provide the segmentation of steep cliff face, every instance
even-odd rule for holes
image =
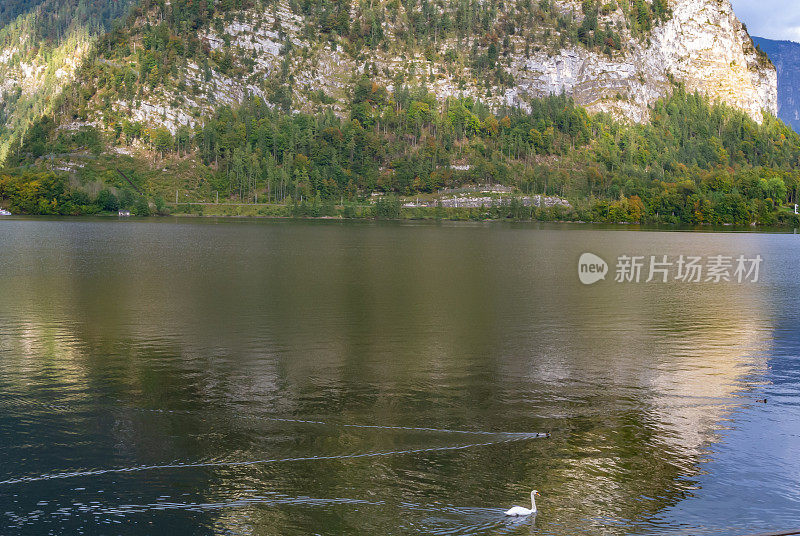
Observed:
[[[669,93],[677,82],[742,110],[760,123],[764,111],[777,114],[777,75],[769,59],[756,50],[749,35],[735,15],[729,0],[614,0],[607,2],[568,0],[529,1],[431,0],[422,3],[375,0],[368,5],[342,0],[330,5],[345,6],[329,16],[304,9],[286,0],[250,0],[248,9],[216,12],[202,24],[169,26],[177,17],[171,5],[194,6],[192,2],[142,2],[121,43],[92,56],[96,71],[77,82],[92,96],[81,119],[111,129],[122,117],[152,126],[164,126],[174,134],[182,126],[192,127],[220,105],[237,103],[254,94],[279,107],[310,111],[326,108],[344,111],[356,79],[364,74],[392,91],[400,80],[406,87],[425,86],[440,100],[453,96],[471,97],[492,106],[511,105],[526,106],[530,98],[565,92],[592,112],[602,111],[638,122],[648,121],[650,104]],[[68,52],[61,66],[49,63],[48,77],[35,59],[13,60],[16,44],[7,41],[0,53],[0,71],[4,79],[0,100],[8,101],[14,96],[40,94],[43,88],[59,88],[72,78],[76,63],[88,53],[84,45]],[[165,63],[179,45],[182,53]],[[98,81],[106,83],[101,92],[95,87]]]
[[[778,117],[800,133],[800,43],[788,41],[777,41],[754,37],[755,42],[770,58],[776,67],[778,76]]]
[[[507,91],[507,101],[522,104],[525,97],[564,92],[573,95],[577,102],[594,111],[604,111],[640,122],[647,120],[647,105],[669,92],[672,80],[684,83],[689,91],[698,91],[746,112],[756,121],[761,122],[763,112],[777,114],[777,74],[771,62],[756,50],[749,35],[734,13],[729,0],[675,0],[671,5],[672,17],[654,29],[648,39],[639,41],[632,38],[624,55],[612,58],[577,47],[564,50],[554,56],[541,53],[530,59],[517,61],[515,72],[519,87]]]
[[[440,100],[453,96],[469,96],[493,106],[508,104],[525,107],[528,99],[563,92],[574,97],[576,102],[595,112],[603,111],[641,123],[649,118],[648,105],[669,93],[676,82],[740,109],[760,123],[763,112],[777,114],[777,75],[769,59],[758,51],[727,0],[657,0],[645,6],[666,5],[667,15],[638,28],[634,3],[623,0],[602,4],[588,2],[596,12],[586,9],[587,2],[557,0],[548,4],[547,12],[531,14],[532,28],[518,21],[522,3],[506,2],[487,31],[476,31],[467,36],[441,35],[424,47],[412,44],[402,20],[412,13],[383,15],[379,29],[386,43],[366,50],[354,48],[347,40],[320,33],[314,22],[281,1],[239,12],[198,31],[198,37],[218,61],[203,65],[189,60],[176,75],[181,82],[170,87],[147,87],[133,99],[114,102],[114,111],[146,123],[164,125],[174,133],[180,125],[192,126],[206,113],[220,104],[234,104],[250,93],[274,102],[279,80],[288,80],[289,95],[282,95],[297,109],[312,111],[322,103],[337,110],[347,101],[354,77],[363,73],[392,90],[399,76],[408,85],[426,85]],[[498,70],[480,71],[476,60],[491,55],[495,46]],[[578,37],[587,27],[600,30],[599,44]],[[455,3],[438,2],[443,13]],[[357,7],[354,3],[349,16],[355,21]],[[382,2],[375,2],[376,9],[385,9]],[[594,17],[592,24],[586,24],[587,17]],[[493,76],[502,70],[505,78]],[[545,15],[558,23],[545,21]]]
[[[655,71],[660,63],[659,52],[662,56],[665,69],[687,84],[688,88],[698,90],[749,113],[754,118],[760,121],[761,111],[777,114],[777,75],[774,67],[766,56],[758,53],[747,31],[735,15],[729,0],[679,0],[674,3],[674,18],[653,34],[654,47],[644,53],[650,58],[651,69]]]

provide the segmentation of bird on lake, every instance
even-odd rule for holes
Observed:
[[[525,507],[515,506],[504,513],[507,516],[524,516],[535,515],[537,512],[537,508],[535,500],[535,496],[541,496],[537,490],[533,490],[531,493],[531,509],[523,508]]]

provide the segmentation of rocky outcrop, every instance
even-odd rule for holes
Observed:
[[[554,56],[541,53],[529,59],[516,62],[514,72],[518,87],[506,91],[507,103],[524,105],[525,98],[563,92],[573,96],[578,103],[594,111],[604,111],[640,122],[648,118],[648,105],[669,91],[673,81],[682,82],[689,91],[697,91],[744,111],[759,123],[763,112],[777,114],[777,74],[771,62],[756,50],[748,33],[734,13],[729,0],[676,0],[671,3],[672,17],[654,29],[647,41],[632,40],[624,56],[611,58],[576,47],[564,50]]]
[[[679,0],[674,2],[674,15],[672,19],[654,32],[652,47],[645,51],[652,71],[657,69],[659,65],[685,83],[688,89],[699,91],[745,111],[760,122],[762,111],[777,115],[777,72],[766,56],[758,53],[747,31],[735,15],[729,0]]]
[[[216,55],[229,55],[246,76],[231,76],[213,69],[204,71],[190,61],[179,77],[194,89],[192,96],[158,88],[134,102],[116,102],[116,110],[148,123],[162,124],[174,132],[180,124],[191,125],[220,104],[231,104],[253,95],[269,100],[271,84],[282,75],[291,78],[293,107],[308,111],[315,110],[325,99],[336,112],[345,109],[354,76],[367,73],[374,81],[391,89],[397,75],[402,73],[408,85],[426,85],[441,101],[452,96],[469,96],[493,106],[510,105],[525,107],[531,98],[566,93],[592,112],[605,112],[637,122],[648,121],[650,104],[670,93],[677,83],[744,111],[759,123],[763,112],[777,114],[777,74],[770,60],[756,49],[748,33],[734,13],[729,0],[669,0],[670,16],[656,23],[647,34],[635,33],[622,7],[604,9],[598,25],[615,29],[622,41],[621,50],[605,53],[578,45],[560,46],[557,38],[543,43],[541,33],[520,31],[509,37],[510,51],[500,60],[514,82],[503,87],[487,85],[486,77],[474,72],[465,50],[486,47],[481,35],[464,40],[440,39],[433,54],[405,47],[391,22],[384,22],[384,32],[393,46],[362,51],[348,51],[334,40],[310,37],[303,16],[293,12],[287,2],[279,2],[268,10],[248,10],[227,19],[227,23],[200,30],[199,37]],[[583,14],[580,1],[573,0],[554,0],[554,8],[574,25],[581,25]],[[454,53],[462,59],[445,65],[443,58]],[[538,44],[529,50],[531,42]]]

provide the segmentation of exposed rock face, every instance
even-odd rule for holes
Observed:
[[[572,44],[557,51],[551,46],[539,46],[525,56],[526,37],[519,33],[509,37],[513,51],[500,60],[514,79],[511,87],[486,87],[485,78],[474,72],[468,60],[444,65],[443,57],[451,50],[461,54],[467,47],[484,46],[478,37],[459,42],[452,39],[438,40],[432,60],[420,50],[405,50],[390,21],[383,24],[387,39],[401,48],[371,50],[358,59],[328,39],[309,39],[302,16],[292,12],[287,3],[279,3],[270,9],[241,12],[223,27],[201,29],[199,37],[217,54],[229,54],[248,76],[230,76],[211,69],[205,72],[198,66],[190,63],[179,76],[196,89],[191,95],[157,88],[138,102],[116,102],[115,109],[147,123],[164,125],[174,132],[180,124],[192,125],[218,105],[239,102],[249,94],[269,99],[268,84],[286,70],[293,81],[293,106],[310,112],[319,105],[320,96],[331,99],[334,110],[342,110],[355,75],[366,73],[375,81],[391,89],[396,75],[403,72],[408,84],[424,84],[442,100],[452,96],[469,96],[495,106],[505,104],[525,106],[530,98],[565,92],[593,112],[603,111],[638,122],[649,120],[648,106],[671,91],[676,81],[684,84],[689,91],[697,91],[742,110],[759,123],[763,112],[777,114],[777,73],[766,55],[759,54],[745,28],[735,15],[729,0],[670,0],[671,16],[643,37],[635,37],[621,7],[602,14],[599,25],[618,29],[623,43],[622,51],[605,54]],[[581,3],[575,0],[554,0],[554,9],[579,25],[582,19]]]
[[[518,62],[514,73],[519,87],[506,91],[507,102],[523,104],[526,97],[565,92],[573,96],[577,102],[594,111],[605,111],[641,122],[647,119],[647,105],[668,93],[671,85],[670,77],[685,84],[688,90],[700,92],[744,111],[759,123],[762,118],[762,110],[777,115],[777,74],[771,63],[757,52],[748,33],[734,14],[729,0],[675,0],[671,5],[673,17],[655,29],[647,42],[632,42],[626,56],[612,58],[579,48],[565,49],[553,58],[541,53],[530,59]]]
[[[654,70],[660,64],[658,52],[662,52],[665,68],[685,83],[690,90],[698,90],[744,111],[760,122],[762,110],[777,115],[777,73],[767,58],[758,54],[748,33],[734,13],[729,0],[678,0],[673,4],[674,18],[655,31],[653,39],[654,47],[645,52],[650,60],[650,65]]]
[[[800,44],[789,41],[775,41],[762,38],[754,37],[754,41],[762,50],[766,52],[776,67],[778,76],[778,117],[800,133]]]

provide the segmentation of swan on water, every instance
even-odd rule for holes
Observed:
[[[533,490],[531,493],[531,509],[523,508],[525,507],[515,506],[504,513],[507,516],[528,516],[534,514],[536,514],[537,510],[535,499],[536,496],[541,496],[537,490]]]

